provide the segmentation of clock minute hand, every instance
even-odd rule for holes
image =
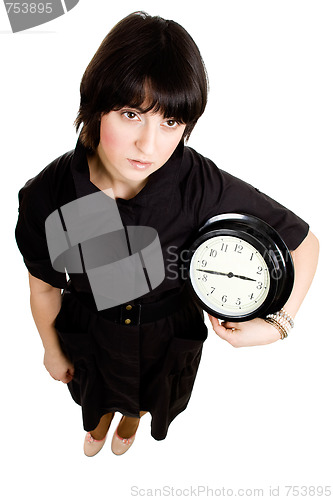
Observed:
[[[230,278],[234,277],[239,278],[245,280],[253,281],[255,282],[257,280],[240,275],[236,275],[231,272],[227,273],[219,272],[210,270],[200,269],[196,269],[197,271],[201,271],[206,273],[218,275],[226,276]]]
[[[220,275],[226,276],[230,277],[230,273],[224,273],[210,270],[202,269],[197,269],[195,270],[200,271],[206,273]]]

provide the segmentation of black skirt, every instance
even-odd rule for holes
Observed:
[[[109,412],[118,411],[127,416],[138,417],[140,411],[150,412],[152,417],[151,434],[157,441],[166,438],[169,424],[176,416],[185,409],[189,401],[200,361],[203,344],[207,336],[207,329],[204,323],[202,311],[188,298],[176,312],[155,321],[143,323],[136,326],[117,323],[90,309],[73,293],[66,291],[63,295],[62,306],[56,320],[56,326],[63,351],[73,363],[75,371],[73,380],[67,385],[75,402],[82,406],[83,426],[86,431],[92,431],[98,424],[101,416]]]

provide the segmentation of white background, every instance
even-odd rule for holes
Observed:
[[[280,487],[280,498],[287,498],[285,485],[332,485],[332,347],[332,240],[330,198],[332,155],[333,75],[332,71],[333,7],[330,1],[258,1],[137,1],[81,0],[73,10],[52,22],[21,33],[11,34],[4,6],[0,4],[1,102],[1,167],[2,179],[1,212],[2,242],[1,246],[2,286],[0,453],[5,463],[1,485],[7,499],[42,498],[52,499],[131,498],[131,486],[147,490],[167,486],[180,489],[173,495],[186,498],[189,487],[207,486],[212,489],[233,488],[235,496],[238,489],[264,488],[268,499],[270,487]],[[17,192],[22,185],[56,157],[75,147],[76,136],[73,124],[79,104],[79,83],[85,68],[107,32],[124,16],[137,10],[175,20],[186,28],[199,46],[207,67],[211,88],[208,107],[188,143],[224,169],[249,182],[290,208],[308,222],[321,243],[320,265],[312,287],[296,319],[296,327],[287,339],[268,346],[235,349],[217,337],[211,328],[189,408],[172,423],[166,440],[159,442],[150,437],[150,416],[143,417],[134,447],[121,458],[110,453],[110,440],[95,458],[85,458],[82,449],[84,436],[80,408],[71,399],[66,387],[50,378],[43,366],[43,349],[30,313],[27,273],[13,237],[17,214]],[[110,437],[119,418],[116,414]]]

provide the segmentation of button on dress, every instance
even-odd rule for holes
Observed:
[[[107,311],[97,310],[86,273],[65,273],[53,269],[49,255],[45,232],[45,221],[50,214],[67,203],[84,196],[99,192],[98,188],[90,181],[86,150],[78,138],[76,148],[58,158],[27,183],[19,192],[19,214],[16,230],[16,240],[29,272],[34,276],[57,288],[63,289],[61,308],[55,324],[63,351],[74,364],[75,374],[68,387],[72,397],[82,408],[83,428],[89,432],[97,426],[102,415],[112,411],[118,411],[127,416],[138,417],[141,410],[151,413],[151,435],[159,441],[166,437],[170,423],[189,403],[207,334],[203,312],[193,301],[184,285],[184,270],[186,263],[188,245],[198,228],[209,218],[220,213],[239,212],[250,214],[263,219],[278,231],[290,250],[295,250],[308,233],[308,225],[292,212],[247,183],[221,170],[210,160],[180,143],[169,160],[158,170],[150,175],[147,183],[137,195],[128,200],[117,198],[117,207],[124,226],[146,226],[154,228],[159,236],[165,268],[165,278],[155,289],[121,306],[122,321],[110,319]],[[174,297],[177,306],[164,316],[139,322],[137,312],[144,305],[164,303]]]

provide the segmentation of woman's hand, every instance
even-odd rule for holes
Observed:
[[[229,322],[224,322],[220,324],[218,319],[210,315],[208,315],[213,327],[213,329],[217,335],[228,342],[234,347],[244,347],[260,345],[265,345],[276,341],[280,339],[280,333],[274,326],[269,324],[263,319],[259,319],[259,318],[244,322],[239,323]]]
[[[51,377],[58,381],[61,381],[66,384],[70,382],[73,378],[74,374],[74,366],[63,353],[60,349],[46,349],[44,356],[44,365]]]

